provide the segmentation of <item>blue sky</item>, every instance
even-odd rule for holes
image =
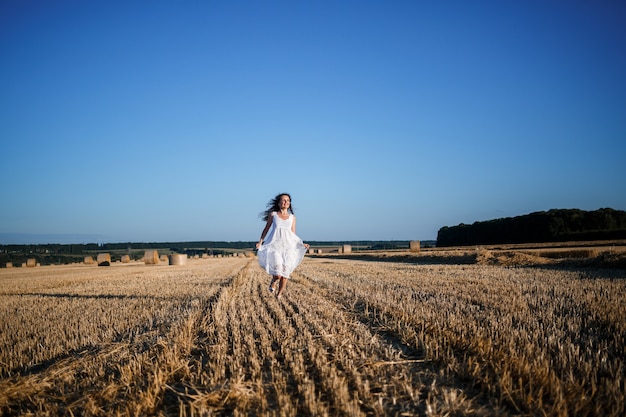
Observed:
[[[258,217],[268,200],[281,191],[291,193],[298,222],[298,234],[305,240],[435,239],[440,227],[558,208],[626,210],[626,3],[620,1],[247,1],[56,1],[8,0],[0,3],[0,188],[4,196],[0,208],[0,243],[87,243],[258,239],[264,225]]]

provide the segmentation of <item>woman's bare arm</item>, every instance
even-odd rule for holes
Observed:
[[[265,227],[262,232],[259,242],[256,245],[257,250],[261,245],[267,233],[271,226],[272,222],[272,217],[271,215],[268,219],[268,220]]]

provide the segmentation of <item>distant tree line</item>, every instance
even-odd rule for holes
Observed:
[[[571,241],[584,241],[622,239],[626,238],[626,211],[616,210],[609,208],[604,208],[594,211],[585,211],[577,209],[553,209],[546,212],[542,211],[520,216],[477,222],[470,225],[462,224],[450,227],[446,226],[438,230],[437,247],[472,245],[560,242]]]
[[[391,240],[387,241],[373,240],[347,241],[312,241],[306,240],[305,242],[314,247],[318,246],[323,247],[335,246],[339,247],[343,245],[351,245],[354,250],[382,250],[405,249],[409,249],[409,241],[403,240]]]
[[[54,254],[79,255],[92,254],[96,252],[141,250],[156,249],[165,249],[182,253],[188,250],[233,249],[241,250],[254,248],[258,241],[188,241],[186,242],[141,242],[107,243],[99,244],[95,243],[77,244],[0,244],[0,253]],[[408,248],[410,241],[388,241],[363,240],[359,241],[305,241],[313,246],[339,246],[347,244],[374,249],[379,248]]]
[[[104,250],[123,250],[128,248],[137,249],[168,249],[170,248],[183,250],[187,248],[214,248],[237,249],[244,249],[254,247],[256,242],[244,241],[236,241],[232,242],[228,241],[185,241],[183,242],[138,242],[116,243],[108,243],[102,244],[101,249]]]

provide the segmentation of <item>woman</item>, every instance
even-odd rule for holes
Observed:
[[[280,298],[284,290],[286,283],[294,269],[300,264],[309,245],[304,243],[296,234],[296,221],[291,204],[291,196],[283,192],[268,202],[266,210],[262,215],[266,223],[259,241],[256,245],[258,252],[258,260],[260,265],[272,278],[269,288],[269,292],[275,292],[275,283],[279,281],[279,287],[275,297]]]

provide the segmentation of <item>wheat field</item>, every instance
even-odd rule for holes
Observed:
[[[0,269],[0,415],[173,416],[267,415],[272,416],[452,416],[459,415],[482,416],[622,416],[626,402],[626,271],[617,269],[527,268],[486,265],[446,265],[340,259],[332,257],[306,258],[289,282],[281,300],[268,292],[269,279],[253,258],[234,257],[192,260],[183,266],[114,263],[110,268],[82,265]]]

